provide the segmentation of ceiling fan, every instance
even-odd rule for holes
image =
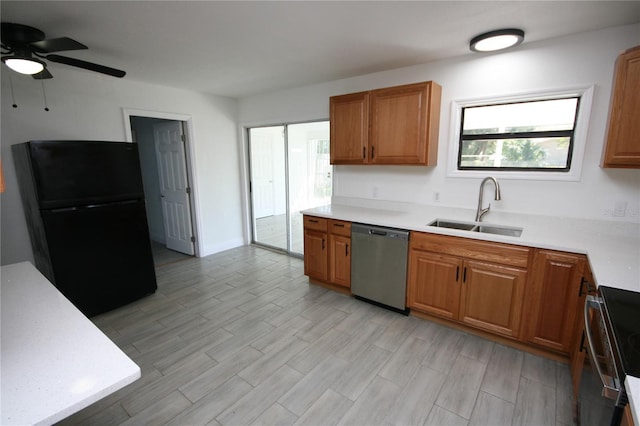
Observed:
[[[40,30],[29,26],[18,24],[1,22],[1,37],[2,56],[1,61],[14,71],[29,75],[38,80],[49,79],[53,77],[47,69],[43,59],[116,77],[121,78],[125,75],[125,71],[77,59],[50,53],[54,52],[89,49],[83,44],[67,37],[45,39],[45,34]]]

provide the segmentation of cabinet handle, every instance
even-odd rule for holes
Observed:
[[[322,242],[322,250],[326,249],[325,248],[325,240],[323,237]]]
[[[375,147],[373,145],[371,148],[371,159],[374,159],[374,151]]]
[[[312,219],[308,219],[309,222],[314,223],[318,223],[318,220]]]
[[[585,337],[585,333],[583,330],[580,343],[579,352],[587,351],[584,345]]]
[[[582,277],[580,286],[579,291],[579,296],[580,298],[583,294],[583,289],[585,282],[585,281],[584,277]],[[583,337],[584,339],[584,336]],[[581,347],[582,349],[582,346]]]
[[[366,147],[363,147],[363,159],[366,159]]]
[[[334,227],[337,227],[344,228],[345,225],[343,224],[334,224]]]
[[[349,252],[348,253],[349,247],[349,245],[347,244],[345,244],[345,256],[348,256]]]
[[[466,282],[467,271],[467,267],[464,267],[463,274],[463,283]]]
[[[456,277],[455,281],[457,282],[459,279],[459,271],[460,267],[458,266],[457,265],[456,272]]]

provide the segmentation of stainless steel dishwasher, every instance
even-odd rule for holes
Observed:
[[[351,258],[351,290],[353,295],[361,299],[407,314],[406,303],[406,284],[409,231],[400,229],[382,227],[353,223],[351,230],[352,253]]]

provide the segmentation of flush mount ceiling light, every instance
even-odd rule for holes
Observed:
[[[470,49],[475,52],[489,52],[501,50],[521,44],[524,39],[524,31],[517,29],[502,29],[481,34],[473,38],[470,42]]]
[[[31,58],[12,56],[6,56],[2,57],[2,61],[11,69],[19,73],[28,75],[32,75],[40,73],[44,68],[44,62],[37,59]]]

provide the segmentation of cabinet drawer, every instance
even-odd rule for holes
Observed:
[[[327,232],[327,225],[328,219],[312,216],[308,216],[304,215],[304,228],[307,229],[317,230]]]
[[[328,223],[329,228],[328,231],[335,235],[339,235],[343,236],[350,237],[351,233],[351,222],[342,221],[330,219]]]
[[[425,250],[442,254],[447,254],[467,258],[523,268],[527,268],[530,251],[530,248],[499,243],[475,240],[466,238],[447,236],[417,232],[411,232],[410,247],[413,249]]]

